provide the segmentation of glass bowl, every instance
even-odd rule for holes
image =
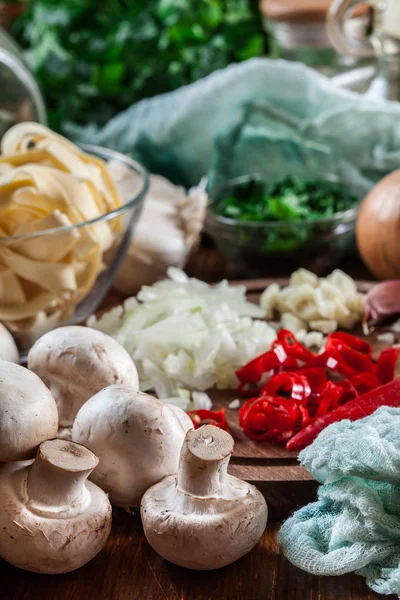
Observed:
[[[107,162],[112,173],[123,202],[120,208],[91,220],[64,227],[59,227],[25,235],[0,238],[0,264],[9,266],[10,249],[14,250],[13,255],[19,254],[27,256],[26,249],[35,244],[35,250],[44,248],[43,264],[47,270],[48,278],[42,277],[43,286],[39,286],[27,271],[23,279],[23,291],[30,295],[28,299],[7,303],[4,299],[7,295],[6,285],[0,280],[0,320],[12,333],[23,356],[36,340],[47,331],[62,325],[73,325],[85,321],[98,307],[109,290],[131,242],[149,184],[149,178],[145,169],[138,163],[123,154],[96,146],[82,145],[84,151]],[[75,237],[84,245],[90,242],[90,250],[74,273],[73,280],[76,284],[77,290],[73,292],[73,285],[62,282],[55,299],[51,300],[52,288],[51,279],[57,280],[57,271],[66,263],[70,265],[68,254],[64,256],[60,250],[65,241]],[[54,250],[54,262],[48,260],[48,247]],[[102,251],[99,245],[99,239],[107,239]],[[4,259],[8,255],[8,264],[1,260],[2,254]],[[26,316],[28,305],[30,315]],[[34,301],[38,306],[36,313]]]
[[[212,200],[216,199],[236,185],[243,183],[250,178],[242,176],[231,180],[224,184],[208,191],[211,202],[208,208],[205,224],[205,230],[214,241],[219,249],[234,266],[238,276],[248,277],[287,276],[300,267],[308,269],[319,275],[324,275],[334,268],[353,245],[355,226],[360,203],[366,192],[364,188],[347,183],[359,201],[355,206],[348,210],[336,213],[332,217],[315,220],[307,220],[264,222],[242,221],[217,215],[213,211]],[[327,176],[325,180],[338,182],[342,180],[336,176]]]

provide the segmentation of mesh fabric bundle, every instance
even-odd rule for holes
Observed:
[[[300,461],[322,485],[318,492],[318,501],[301,509],[285,522],[279,533],[278,539],[288,559],[297,566],[315,575],[340,575],[353,571],[365,577],[370,588],[381,594],[400,594],[400,409],[381,408],[374,415],[353,423],[347,420],[331,425],[319,435],[315,442],[300,454]]]

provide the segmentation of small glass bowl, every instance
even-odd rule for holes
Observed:
[[[77,324],[86,320],[98,307],[109,290],[133,238],[135,229],[149,185],[149,178],[147,172],[139,163],[124,155],[114,151],[94,146],[82,145],[83,151],[106,161],[111,169],[123,202],[121,207],[92,220],[65,227],[60,227],[20,236],[0,238],[0,258],[3,248],[14,248],[27,241],[40,239],[44,245],[48,244],[56,249],[66,232],[78,234],[88,233],[92,235],[104,230],[104,223],[108,224],[113,232],[111,245],[101,256],[102,267],[94,272],[92,283],[83,296],[78,298],[76,304],[72,302],[66,311],[62,305],[38,311],[35,316],[17,320],[6,319],[2,314],[0,318],[13,335],[19,348],[22,357],[37,339],[47,331],[59,326]],[[0,311],[9,307],[0,303]]]
[[[234,266],[238,276],[248,277],[287,276],[300,267],[308,269],[319,275],[324,275],[334,268],[349,250],[354,242],[354,232],[360,202],[365,195],[366,191],[351,184],[352,191],[360,201],[349,210],[337,213],[331,217],[317,220],[262,222],[242,221],[214,214],[212,202],[208,208],[205,224],[205,230],[210,236],[224,255]],[[221,196],[224,192],[249,179],[243,176],[231,180],[215,189],[208,192],[211,200]],[[324,179],[331,181],[341,181],[337,176],[329,176]]]

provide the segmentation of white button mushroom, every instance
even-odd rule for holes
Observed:
[[[5,361],[0,361],[0,462],[23,460],[34,457],[39,444],[46,440],[56,437],[58,426],[57,406],[51,393],[38,376],[21,366]]]
[[[111,507],[106,494],[92,483],[86,481],[89,474],[99,461],[90,450],[71,442],[57,439],[41,443],[36,460],[31,463],[14,462],[3,466],[0,470],[0,556],[15,566],[29,571],[52,574],[69,572],[80,567],[92,559],[104,546],[111,529]]]
[[[16,344],[13,337],[6,327],[0,323],[0,359],[19,364],[19,352]]]
[[[35,343],[28,355],[28,368],[37,374],[44,381],[51,391],[56,401],[59,413],[60,437],[70,438],[70,430],[76,415],[83,404],[100,390],[112,384],[123,384],[128,385],[137,390],[139,386],[136,368],[129,354],[117,341],[103,333],[89,328],[76,326],[69,326],[56,329],[45,334]]]
[[[113,385],[101,391],[83,405],[76,418],[73,428],[72,436],[73,440],[87,446],[100,457],[99,465],[92,474],[91,479],[104,490],[110,494],[111,503],[128,509],[139,505],[143,495],[149,487],[166,476],[177,471],[180,450],[187,431],[193,424],[177,416],[179,408],[173,409],[161,401],[149,395],[135,391],[130,387]]]
[[[178,474],[167,478],[151,487],[142,498],[141,515],[146,538],[155,551],[169,561],[183,567],[201,570],[215,569],[230,564],[246,554],[257,544],[266,527],[268,512],[266,503],[262,495],[254,486],[227,474],[227,468],[233,448],[233,439],[227,432],[207,424],[195,431],[189,431],[182,446]]]

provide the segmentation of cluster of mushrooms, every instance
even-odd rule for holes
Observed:
[[[102,549],[110,533],[112,517],[111,504],[129,509],[140,506],[145,535],[153,549],[166,559],[180,566],[195,569],[215,569],[233,562],[251,550],[262,536],[267,520],[267,508],[264,498],[253,486],[227,474],[228,463],[233,450],[233,438],[226,432],[208,424],[194,431],[192,422],[184,411],[139,391],[137,371],[131,357],[115,340],[99,331],[83,327],[63,327],[45,334],[32,348],[28,356],[28,370],[17,363],[19,354],[7,329],[0,330],[0,464],[0,557],[18,567],[35,572],[55,574],[69,572],[87,563]]]

